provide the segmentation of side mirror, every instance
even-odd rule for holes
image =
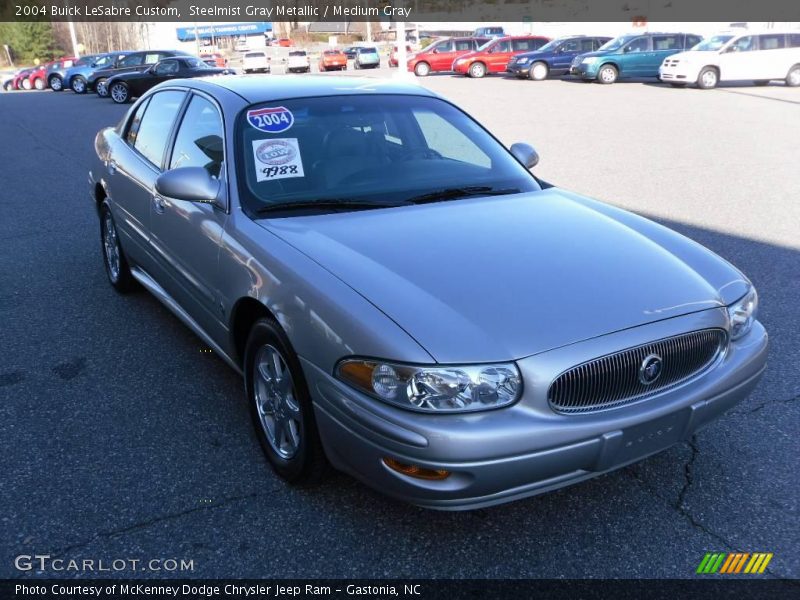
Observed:
[[[166,197],[182,200],[204,203],[213,203],[218,199],[221,188],[221,182],[211,176],[204,167],[182,167],[164,172],[156,179],[155,188],[158,193]]]
[[[512,155],[527,168],[531,169],[537,165],[539,161],[539,155],[531,145],[523,143],[515,143],[510,148]]]

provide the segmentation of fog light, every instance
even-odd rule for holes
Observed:
[[[398,472],[411,477],[427,480],[441,480],[445,479],[451,475],[449,471],[441,469],[430,469],[414,465],[402,463],[392,458],[386,457],[382,460],[386,466]]]

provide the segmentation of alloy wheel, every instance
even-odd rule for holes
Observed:
[[[104,216],[103,231],[103,241],[104,255],[107,271],[112,283],[117,283],[120,273],[120,248],[114,223],[110,212],[106,211]]]
[[[273,345],[265,344],[258,350],[255,360],[253,372],[253,387],[258,416],[266,438],[273,450],[282,458],[286,460],[293,458],[301,444],[301,418],[300,405],[295,396],[294,383],[288,366],[283,356]]]
[[[40,78],[35,80],[34,85],[35,89],[39,90],[43,90],[45,86],[44,84],[44,80]]]
[[[109,96],[109,93],[106,79],[101,79],[96,82],[95,87],[97,95],[104,98]]]
[[[71,89],[76,93],[81,94],[86,91],[86,81],[82,78],[78,77],[71,82]]]
[[[54,91],[61,91],[63,86],[62,85],[62,81],[60,77],[52,77],[49,82],[50,88]]]
[[[787,84],[792,87],[800,86],[800,67],[794,67],[789,73],[787,77]]]
[[[485,74],[485,66],[481,63],[475,63],[471,65],[469,71],[471,76],[475,78],[482,78]]]
[[[538,81],[543,80],[547,77],[548,71],[547,66],[543,63],[535,63],[531,69],[531,79]]]
[[[111,86],[109,91],[112,98],[116,103],[123,103],[127,102],[128,98],[128,90],[126,86],[122,84],[118,83]]]
[[[616,70],[612,67],[602,67],[599,74],[602,82],[607,84],[614,83],[617,77]]]
[[[430,67],[427,63],[421,62],[423,63],[418,63],[415,67],[415,73],[417,76],[424,77],[428,75],[430,71]]]

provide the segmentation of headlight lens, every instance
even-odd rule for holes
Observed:
[[[527,57],[522,57],[517,59],[517,63],[520,64],[526,64],[529,60],[529,58]]]
[[[728,312],[730,324],[730,335],[732,341],[741,338],[749,332],[756,318],[758,303],[758,296],[754,287],[752,287],[740,300],[728,307]]]
[[[585,64],[591,64],[595,63],[598,59],[597,57],[585,57],[587,58],[583,58],[582,63]]]
[[[522,389],[522,379],[515,364],[492,364],[442,367],[403,365],[383,361],[359,359],[346,359],[337,364],[336,376],[361,391],[372,396],[403,408],[435,413],[480,411],[510,405],[519,399]]]

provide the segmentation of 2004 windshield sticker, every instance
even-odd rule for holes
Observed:
[[[281,133],[291,128],[294,123],[294,116],[291,111],[282,106],[278,107],[266,108],[251,110],[247,112],[247,119],[251,126],[261,131],[268,133]]]
[[[254,160],[256,168],[256,181],[260,182],[279,179],[299,177],[305,176],[297,138],[283,138],[281,139],[257,140],[253,141]]]

